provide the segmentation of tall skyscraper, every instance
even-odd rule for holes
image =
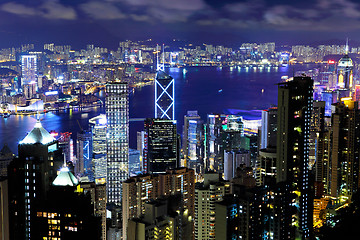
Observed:
[[[273,107],[262,111],[261,126],[261,139],[260,148],[263,149],[270,147],[276,147],[277,135],[277,107]]]
[[[88,179],[90,181],[94,181],[94,175],[92,159],[92,151],[93,153],[92,146],[92,136],[91,132],[87,131],[83,131],[77,134],[77,158],[75,166],[75,174],[80,177],[84,177]]]
[[[162,173],[169,169],[173,169],[179,166],[179,146],[177,134],[176,129],[176,121],[172,120],[158,119],[146,119],[145,122],[146,139],[145,141],[146,145],[144,151],[144,161],[147,162],[143,164],[148,168],[144,172],[155,173]]]
[[[22,55],[21,58],[22,75],[21,82],[22,87],[23,85],[36,83],[37,65],[37,56],[35,55]]]
[[[174,120],[175,118],[175,80],[170,76],[163,71],[159,70],[156,75],[155,80],[155,118]]]
[[[31,132],[19,143],[18,147],[19,157],[11,162],[9,166],[8,178],[9,190],[9,218],[11,223],[10,230],[10,239],[33,239],[33,226],[37,213],[37,208],[34,206],[41,201],[45,201],[51,184],[56,176],[56,171],[63,165],[63,158],[59,149],[58,151],[58,142],[44,129],[38,120]]]
[[[129,148],[129,111],[128,88],[128,84],[121,82],[113,82],[106,85],[106,100],[105,107],[107,123],[106,138],[107,166],[107,191],[108,203],[113,203],[116,205],[121,205],[121,190],[122,182],[126,180],[129,175],[128,170]]]
[[[310,182],[309,163],[310,139],[310,129],[313,100],[313,80],[309,77],[294,77],[292,80],[278,84],[278,120],[277,124],[278,128],[277,139],[277,182],[283,185],[285,200],[283,207],[282,214],[278,214],[284,219],[281,219],[281,233],[282,239],[309,239],[311,235],[313,218],[311,205],[312,201],[312,196]]]
[[[36,92],[37,86],[37,75],[36,77],[37,71],[37,56],[35,55],[22,55],[21,61],[22,69],[21,86],[25,96],[27,99],[31,99]]]
[[[359,164],[360,142],[359,135],[360,137],[360,112],[358,108],[358,102],[352,101],[351,98],[345,98],[341,103],[333,104],[334,110],[332,115],[331,134],[331,144],[330,169],[330,193],[332,197],[341,197],[341,200],[351,199],[352,195],[359,189]]]
[[[106,153],[106,126],[107,122],[106,119],[106,115],[102,114],[90,119],[89,122],[90,129],[92,136],[92,150],[93,150],[92,154],[94,170],[94,178],[97,183],[105,183],[106,181],[107,172]]]
[[[197,174],[199,174],[204,171],[204,129],[203,122],[199,116],[197,111],[187,111],[187,115],[184,116],[183,136],[182,147],[184,155],[184,166],[195,170]]]
[[[349,89],[353,89],[355,85],[353,78],[353,71],[354,65],[352,59],[349,57],[348,52],[348,45],[347,43],[345,52],[345,56],[340,59],[337,66],[338,83],[338,87],[341,88]]]

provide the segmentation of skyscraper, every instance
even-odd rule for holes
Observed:
[[[36,93],[37,85],[37,81],[36,83],[37,78],[36,73],[37,75],[37,59],[36,55],[22,55],[21,61],[22,69],[21,86],[26,98],[29,99]]]
[[[92,160],[92,136],[91,132],[87,131],[81,131],[81,132],[77,134],[77,158],[75,166],[75,172],[77,176],[82,177],[88,178],[89,181],[94,181],[94,176]]]
[[[295,77],[290,81],[279,83],[278,89],[278,119],[277,124],[278,128],[277,139],[277,182],[283,185],[283,191],[285,195],[285,202],[283,202],[283,207],[282,214],[278,215],[284,217],[281,220],[281,232],[282,238],[293,239],[297,238],[302,239],[309,239],[312,231],[312,210],[311,206],[312,198],[310,183],[309,162],[310,140],[310,129],[313,100],[313,80],[309,77]]]
[[[145,124],[146,138],[145,142],[146,144],[144,151],[144,161],[145,161],[144,165],[148,168],[143,170],[150,173],[162,173],[169,169],[173,169],[179,166],[179,146],[177,134],[176,129],[176,121],[172,120],[158,119],[152,119],[150,118],[145,120]]]
[[[174,120],[175,118],[175,80],[170,76],[163,71],[159,70],[156,75],[155,82],[155,118]]]
[[[95,117],[90,119],[89,122],[90,130],[92,134],[92,148],[93,152],[92,154],[94,170],[94,177],[96,182],[104,183],[106,180],[107,171],[106,154],[106,115],[101,114],[101,115]]]
[[[22,87],[23,85],[35,83],[36,79],[37,69],[37,59],[36,55],[22,55],[21,58],[22,75],[21,82]]]
[[[121,183],[127,179],[129,175],[128,170],[129,146],[129,111],[128,88],[128,84],[121,82],[113,82],[106,85],[106,100],[105,107],[107,123],[106,138],[107,166],[107,189],[108,203],[113,203],[116,205],[121,205]]]
[[[37,213],[37,208],[34,206],[41,201],[45,201],[51,184],[56,176],[56,172],[63,163],[63,158],[59,149],[58,151],[58,142],[44,129],[38,120],[31,132],[19,143],[18,147],[19,157],[11,162],[8,169],[9,199],[9,218],[11,223],[10,230],[10,239],[33,239],[33,231],[34,223]]]

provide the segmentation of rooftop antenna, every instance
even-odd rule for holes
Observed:
[[[162,69],[160,70],[165,71],[165,56],[164,49],[164,45],[163,43],[163,47],[162,60],[162,68],[161,66]]]

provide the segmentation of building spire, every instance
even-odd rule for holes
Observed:
[[[156,67],[156,71],[159,71],[159,62],[158,49],[158,43],[156,46],[156,56],[157,60]]]
[[[162,52],[162,68],[161,66],[162,69],[160,70],[165,71],[165,56],[164,47],[164,43],[163,46],[162,49],[163,47]]]
[[[347,37],[346,42],[345,53],[346,55],[350,52],[349,51],[348,39]]]

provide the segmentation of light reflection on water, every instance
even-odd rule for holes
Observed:
[[[183,118],[188,110],[198,110],[201,117],[206,121],[206,114],[211,113],[232,113],[234,109],[253,110],[266,109],[277,102],[277,87],[276,83],[280,82],[282,76],[287,75],[292,76],[294,71],[307,69],[314,65],[301,65],[295,67],[291,66],[289,67],[269,68],[265,71],[255,71],[250,68],[241,67],[233,68],[231,72],[228,67],[193,67],[185,69],[175,68],[166,69],[171,76],[176,80],[175,84],[176,92],[175,100],[176,118],[178,122],[178,132],[182,133]],[[74,110],[62,112],[49,112],[40,116],[43,126],[49,131],[54,130],[58,132],[73,132],[73,138],[80,130],[79,123],[83,129],[88,129],[88,119],[105,112],[103,108],[98,107],[84,113]],[[33,127],[36,121],[36,116],[11,116],[6,119],[0,117],[0,149],[6,142],[13,152],[17,152],[17,145]],[[140,118],[153,117],[154,111],[154,86],[150,85],[136,90],[129,96],[130,102],[129,110],[130,114],[130,118]],[[132,122],[130,125],[130,147],[136,148],[136,132],[143,130],[143,122]],[[242,112],[246,118],[249,114]],[[104,96],[104,92],[100,92],[100,96]],[[264,93],[261,89],[265,89]]]

